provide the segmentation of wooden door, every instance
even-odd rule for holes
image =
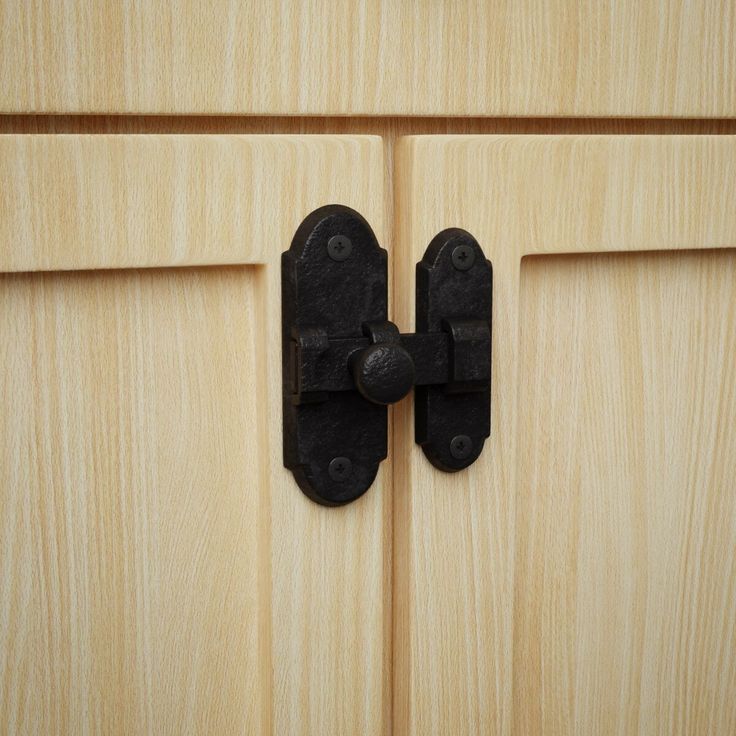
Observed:
[[[424,136],[401,140],[397,158],[396,317],[404,329],[412,323],[414,265],[435,233],[449,226],[465,227],[477,238],[494,266],[492,433],[479,460],[467,471],[451,476],[432,469],[413,442],[410,404],[396,412],[394,458],[394,732],[398,734],[514,734],[730,734],[736,732],[736,250],[736,141],[735,137],[581,136]]]
[[[390,465],[385,463],[370,494],[337,513],[307,501],[281,463],[280,409],[279,260],[302,218],[318,206],[339,201],[364,212],[381,238],[385,221],[382,141],[370,136],[5,136],[0,137],[0,561],[0,732],[4,734],[271,734],[385,734],[388,728],[388,551]]]

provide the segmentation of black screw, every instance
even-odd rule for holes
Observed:
[[[473,447],[473,443],[470,437],[466,435],[457,435],[450,441],[450,452],[453,458],[460,460],[468,458],[472,452]]]
[[[464,271],[471,268],[475,260],[475,251],[470,245],[459,245],[454,248],[451,258],[453,265],[457,270]]]
[[[328,472],[330,477],[333,481],[340,482],[344,481],[351,475],[352,469],[352,464],[349,458],[343,457],[336,457],[329,463]]]
[[[335,261],[343,261],[350,257],[352,250],[352,245],[351,241],[347,236],[341,235],[334,235],[328,240],[327,247],[328,254],[331,259]]]

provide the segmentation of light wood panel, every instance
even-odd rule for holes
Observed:
[[[0,240],[18,268],[116,267],[135,259],[149,263],[145,250],[125,251],[125,233],[139,228],[158,263],[185,265],[216,260],[261,261],[257,266],[5,274],[0,279],[0,404],[0,584],[0,730],[52,733],[384,733],[389,717],[388,649],[390,610],[390,466],[383,466],[370,493],[345,509],[323,509],[306,499],[282,465],[279,308],[281,256],[303,216],[319,205],[338,200],[362,211],[384,240],[384,165],[381,141],[373,137],[306,137],[194,138],[170,136],[13,137],[2,142],[17,158],[3,181],[17,193],[20,181],[33,182],[25,198],[1,199],[0,221],[13,221]],[[121,196],[104,188],[110,172],[126,183]],[[227,233],[224,244],[186,233]],[[39,192],[55,191],[55,206],[46,208]],[[73,175],[57,165],[65,156],[77,165]],[[103,236],[96,227],[109,219],[116,227]],[[96,187],[104,194],[85,217]]]
[[[58,135],[0,135],[0,213],[0,271],[56,270],[270,262],[291,240],[273,242],[272,217],[266,216],[265,209],[286,220],[285,232],[293,232],[304,215],[316,207],[351,193],[350,179],[363,167],[370,188],[382,185],[382,158],[379,139],[366,137],[309,136],[200,136],[178,135],[124,136]]]
[[[584,300],[571,301],[578,321],[601,327],[608,345],[624,356],[614,367],[636,386],[636,369],[649,359],[650,383],[659,387],[646,414],[659,439],[675,431],[666,449],[713,461],[704,471],[706,511],[686,507],[702,490],[695,475],[682,476],[676,488],[659,483],[616,504],[615,493],[631,478],[674,477],[664,462],[661,444],[647,437],[634,469],[622,469],[620,476],[598,478],[598,496],[579,501],[579,511],[615,507],[604,552],[595,547],[594,530],[584,530],[593,561],[586,561],[588,578],[581,578],[572,558],[559,562],[572,547],[570,536],[556,542],[538,536],[566,512],[530,522],[530,477],[542,488],[560,482],[556,497],[574,492],[564,486],[567,471],[574,480],[575,468],[558,467],[548,451],[552,424],[568,445],[568,459],[608,443],[624,462],[641,437],[633,395],[622,389],[620,415],[610,394],[608,415],[596,416],[596,395],[588,396],[589,423],[579,435],[569,417],[546,414],[546,430],[532,434],[518,416],[542,417],[536,394],[524,383],[535,369],[568,400],[581,387],[599,388],[610,374],[578,376],[567,364],[541,352],[530,360],[529,320],[546,318],[539,330],[566,318],[552,313],[559,305],[545,294],[520,303],[521,259],[526,254],[736,248],[736,141],[733,137],[667,136],[428,136],[403,139],[397,150],[396,316],[401,328],[410,329],[413,320],[414,266],[435,233],[448,226],[464,227],[475,235],[494,265],[492,434],[481,458],[468,472],[448,476],[432,469],[414,444],[410,404],[396,411],[394,488],[394,724],[396,734],[554,733],[559,720],[535,731],[541,701],[562,700],[556,711],[584,716],[573,733],[630,732],[598,695],[603,685],[584,681],[594,670],[606,685],[619,674],[597,649],[596,633],[612,647],[617,643],[609,623],[597,622],[602,596],[627,589],[619,567],[611,579],[593,580],[605,570],[606,553],[621,567],[632,559],[616,555],[610,532],[631,523],[620,543],[636,550],[642,569],[630,580],[650,585],[649,610],[628,610],[620,640],[647,644],[628,661],[627,686],[638,676],[658,685],[642,712],[642,733],[667,732],[669,713],[691,709],[688,724],[726,723],[734,716],[727,703],[700,700],[701,692],[715,681],[726,659],[704,664],[717,645],[733,654],[733,611],[726,604],[699,628],[665,609],[679,584],[683,618],[697,609],[697,585],[709,601],[728,594],[730,582],[719,579],[710,561],[669,578],[664,566],[668,553],[722,554],[724,565],[733,565],[733,501],[708,501],[724,491],[719,479],[736,463],[733,445],[715,437],[710,424],[691,425],[692,418],[717,406],[723,428],[736,419],[732,392],[725,366],[734,364],[733,325],[733,260],[700,262],[683,253],[670,256],[694,278],[685,302],[695,311],[682,324],[659,324],[670,335],[655,343],[638,342],[625,320],[610,325],[612,308],[582,312]],[[634,321],[668,313],[686,279],[678,270],[654,274],[649,263],[638,277],[626,264],[610,298]],[[526,656],[543,648],[545,655],[569,653],[573,640],[587,669],[545,660],[544,681]],[[667,647],[680,647],[679,666],[693,655],[699,663],[699,680],[668,671]],[[552,636],[552,616],[564,603],[570,607],[580,600],[579,621],[557,620],[556,642],[542,645],[540,636]],[[666,377],[678,373],[689,414],[680,413],[680,403],[665,403]],[[532,570],[547,589],[519,579],[546,560],[545,541],[557,569]],[[667,614],[670,628],[656,632],[643,625]],[[697,333],[707,353],[681,347]],[[547,475],[534,476],[534,457],[545,457]],[[701,550],[698,534],[711,519],[715,525]],[[654,516],[638,521],[634,513],[650,504]],[[519,329],[529,345],[520,364]],[[668,528],[682,533],[661,549]],[[675,291],[661,305],[656,300],[670,284]],[[671,505],[669,522],[656,516],[662,506]],[[688,514],[698,512],[690,537],[686,532]],[[544,265],[533,268],[537,281],[544,282]],[[603,504],[599,496],[606,488],[615,496]],[[631,541],[651,543],[647,555]],[[649,276],[655,284],[650,293],[642,284]],[[654,325],[641,335],[654,339]],[[576,287],[588,294],[585,278]],[[575,344],[579,355],[591,347]],[[632,292],[642,301],[629,303]]]
[[[3,733],[262,733],[270,711],[270,659],[261,652],[270,617],[268,554],[269,467],[259,455],[264,407],[252,399],[264,377],[257,358],[264,345],[257,329],[257,278],[252,270],[240,269],[9,275],[0,277],[0,360],[3,364],[0,463],[1,523],[2,527],[0,729]]]
[[[736,407],[736,251],[719,252],[546,258],[524,261],[521,278],[519,407],[514,620],[514,687],[513,732],[521,734],[730,734],[736,732]]]
[[[736,59],[732,51],[736,20],[734,0],[578,2],[574,0],[456,0],[452,3],[354,0],[337,4],[326,0],[286,2],[222,0],[203,6],[190,0],[137,3],[87,0],[71,5],[31,0],[22,3],[4,0],[0,7],[0,111],[36,113],[80,112],[89,113],[392,115],[659,116],[723,117],[736,115]]]
[[[429,232],[440,222],[450,222],[473,231],[483,229],[494,262],[500,258],[517,263],[524,254],[732,247],[736,244],[736,218],[731,204],[736,194],[736,136],[597,136],[593,135],[463,136],[410,136],[400,142],[397,166],[399,197],[405,197],[407,179],[416,182],[417,203],[422,212],[433,207],[431,221],[423,224],[423,233]],[[443,211],[437,212],[438,202],[443,202]],[[400,226],[407,219],[398,217]]]

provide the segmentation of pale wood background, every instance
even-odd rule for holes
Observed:
[[[0,220],[0,271],[58,270],[249,263],[274,263],[307,212],[341,195],[340,187],[354,176],[367,182],[371,194],[383,206],[383,161],[380,139],[313,136],[102,135],[0,135],[0,206],[4,215]],[[274,242],[275,201],[285,203],[278,242]],[[361,153],[371,141],[370,172],[354,171],[366,160]],[[315,189],[311,182],[322,177],[325,182]]]
[[[0,733],[289,733],[386,733],[390,711],[390,682],[387,676],[390,636],[390,462],[383,466],[370,494],[338,513],[315,505],[299,492],[281,461],[280,296],[280,259],[302,217],[322,204],[339,200],[362,211],[384,241],[384,177],[382,143],[377,137],[197,137],[12,136],[1,139],[4,190],[1,199],[5,264],[24,269],[104,267],[111,270],[9,274],[0,276],[0,593]],[[167,263],[232,262],[218,267],[118,270],[119,266]],[[206,173],[216,166],[233,176],[227,187]]]
[[[263,380],[264,339],[254,327],[259,315],[257,276],[253,269],[238,269],[90,272],[4,275],[0,280],[0,354],[3,365],[0,464],[2,524],[0,731],[10,734],[258,732],[268,713],[271,658],[264,656],[270,614],[268,454],[263,458],[264,407],[248,395]]]
[[[398,231],[395,247],[395,313],[401,326],[412,324],[414,267],[432,236],[446,226],[464,227],[476,236],[494,265],[492,434],[480,459],[466,474],[448,475],[433,471],[414,442],[410,402],[396,408],[394,462],[394,727],[398,734],[498,734],[731,733],[736,721],[736,605],[736,516],[733,475],[736,464],[734,376],[736,363],[736,209],[736,138],[703,136],[428,136],[403,139],[396,158]],[[620,251],[621,255],[552,257],[520,263],[524,254]],[[625,251],[669,251],[646,257]]]
[[[730,734],[736,732],[736,387],[736,250],[530,259],[522,264],[520,301],[519,398],[513,658],[513,732],[521,734]]]
[[[621,0],[601,2],[570,0],[456,0],[452,2],[392,0],[302,0],[298,3],[267,0],[218,0],[204,4],[190,0],[133,2],[82,0],[74,3],[4,0],[0,5],[0,109],[10,113],[95,113],[391,115],[659,116],[722,117],[736,115],[736,56],[733,52],[736,12],[733,0]]]
[[[519,271],[520,250],[498,276],[511,328],[500,333],[524,369],[506,388],[518,407],[519,427],[494,435],[486,454],[502,445],[502,462],[493,482],[545,483],[559,492],[541,507],[534,523],[518,521],[529,513],[536,494],[495,493],[490,470],[451,481],[458,494],[445,500],[443,475],[413,489],[417,471],[409,406],[399,406],[391,426],[397,429],[392,459],[360,507],[327,511],[306,503],[281,467],[278,391],[257,394],[264,411],[237,415],[225,406],[228,427],[262,445],[266,436],[268,460],[262,459],[257,484],[241,457],[233,461],[233,482],[259,519],[242,517],[241,500],[229,482],[221,486],[230,520],[195,490],[190,511],[181,510],[182,529],[148,526],[165,544],[142,552],[125,547],[145,530],[130,507],[116,515],[114,495],[71,488],[60,451],[47,467],[18,454],[48,431],[47,416],[60,413],[61,396],[46,403],[20,359],[54,326],[55,341],[73,335],[82,365],[115,362],[116,385],[134,385],[138,404],[152,402],[161,412],[148,420],[152,429],[167,428],[161,445],[162,458],[181,447],[219,482],[232,449],[209,436],[175,437],[174,418],[164,412],[174,388],[211,391],[202,433],[219,432],[210,414],[220,408],[214,386],[230,396],[243,389],[231,375],[243,373],[249,359],[241,349],[211,351],[213,365],[196,364],[202,383],[192,374],[169,375],[175,365],[187,366],[194,346],[209,345],[201,319],[191,319],[194,309],[218,322],[235,299],[259,324],[271,324],[269,307],[280,289],[273,260],[285,247],[302,214],[324,201],[344,201],[367,214],[383,245],[396,254],[395,317],[403,329],[411,329],[412,270],[434,228],[469,216],[485,242],[528,242],[530,221],[556,224],[533,233],[553,253],[560,238],[572,242],[580,230],[599,233],[597,217],[575,225],[575,215],[591,212],[570,203],[558,212],[559,196],[610,198],[606,234],[593,249],[645,249],[648,237],[668,249],[669,237],[682,248],[704,247],[711,235],[734,248],[732,141],[736,120],[551,120],[378,118],[0,116],[0,133],[91,134],[91,140],[18,139],[8,148],[3,138],[1,201],[31,203],[42,191],[54,208],[38,206],[6,228],[0,241],[1,270],[239,263],[217,268],[2,276],[4,302],[14,307],[2,340],[12,371],[5,371],[2,388],[31,384],[38,407],[31,440],[8,443],[16,468],[49,473],[56,486],[50,499],[38,491],[48,483],[35,476],[35,495],[5,494],[0,505],[18,509],[4,520],[4,591],[0,638],[13,644],[0,650],[0,729],[38,726],[41,732],[145,732],[170,729],[222,733],[437,733],[452,719],[452,733],[731,732],[729,642],[734,642],[733,612],[725,601],[720,616],[696,617],[700,598],[720,606],[718,595],[734,591],[732,566],[721,583],[712,570],[733,528],[728,495],[717,495],[717,485],[701,502],[688,478],[675,488],[670,514],[662,512],[667,489],[656,482],[643,503],[647,527],[624,527],[637,498],[615,485],[618,503],[611,518],[601,486],[575,496],[582,519],[595,519],[610,542],[595,551],[593,571],[616,572],[600,594],[620,593],[624,572],[633,584],[614,613],[627,626],[596,628],[597,588],[560,588],[538,554],[559,524],[561,537],[549,553],[585,561],[575,527],[555,504],[571,479],[531,442],[551,398],[530,378],[550,367],[532,349],[559,325],[577,330],[553,353],[566,376],[575,362],[588,366],[574,385],[594,391],[607,379],[629,398],[642,382],[632,381],[646,356],[652,363],[652,379],[675,374],[692,363],[689,388],[682,389],[689,408],[715,407],[733,420],[732,401],[707,355],[686,348],[687,338],[706,347],[722,339],[725,358],[732,349],[715,325],[728,329],[733,307],[731,253],[526,260]],[[406,142],[410,147],[429,146],[408,168],[405,154],[394,157],[404,135],[454,133],[467,135],[572,133],[665,135],[672,149],[646,142],[635,154],[630,140],[603,154],[592,139],[546,155],[542,138],[503,143],[509,157],[497,159],[498,140],[456,141],[457,168],[446,153],[431,153],[432,142]],[[660,346],[661,354],[646,354],[630,330],[643,327],[633,316],[613,330],[604,315],[612,318],[633,299],[637,316],[677,306],[681,297],[693,308]],[[600,313],[611,340],[632,343],[621,363],[599,376],[591,368],[599,343],[589,344],[596,326],[573,322],[580,303]],[[242,314],[219,329],[257,345],[266,357],[246,386],[271,386],[272,366],[279,366],[278,330],[260,337]],[[108,395],[102,409],[92,405],[112,381],[87,386],[75,400],[75,421],[101,424],[106,417],[131,428],[135,416]],[[34,543],[53,530],[50,524],[87,503],[103,511],[106,539],[90,539],[64,520],[54,543],[56,559]],[[679,545],[664,550],[702,561],[693,593],[683,575],[678,586],[662,584],[663,558],[654,554],[675,528]],[[127,474],[124,498],[148,502],[138,514],[160,512],[152,472],[120,454],[116,461]],[[384,144],[280,140],[276,148],[230,136],[269,134],[379,134]],[[648,638],[627,663],[618,650],[678,592],[682,602],[670,611],[661,639]],[[636,438],[631,416],[587,405],[577,420],[593,423],[592,431]],[[90,453],[76,474],[94,478],[97,458],[108,452],[102,431],[83,446],[72,426],[53,429],[71,447]],[[647,416],[655,424],[684,427],[685,417],[675,397],[657,394]],[[249,593],[204,579],[254,554],[262,567],[244,569]],[[194,595],[196,606],[176,608],[182,622],[155,646],[150,635],[165,630],[157,621],[155,627],[137,614],[166,613]],[[413,217],[427,221],[427,229],[408,240],[404,228],[415,201],[407,198],[406,181],[415,182],[412,197],[429,184],[429,195]],[[135,384],[143,348],[160,339],[172,362],[145,364],[151,385]],[[67,683],[67,674],[97,668],[113,683],[132,673],[135,680],[122,694],[104,689],[104,679]],[[576,650],[569,631],[544,642],[550,628],[571,611],[585,638]],[[257,188],[220,187],[213,160],[235,186],[269,164],[279,180],[256,177]],[[187,576],[161,582],[161,559],[192,560]],[[706,423],[697,451],[733,459],[733,448],[714,442]],[[118,598],[104,623],[99,613],[114,591],[140,600],[133,620]],[[92,594],[85,560],[107,554],[98,575],[105,595]],[[590,674],[588,654],[603,643],[599,675],[581,695],[580,679]],[[95,615],[82,625],[54,611],[69,611],[73,595]],[[45,376],[74,376],[72,357],[60,351]],[[38,573],[16,582],[12,561],[30,553]],[[611,714],[611,684],[626,686],[630,708]],[[647,542],[646,571],[636,577],[623,564]],[[16,611],[17,596],[45,594],[50,605]],[[118,337],[104,359],[97,354],[97,326]],[[202,540],[199,513],[222,534],[194,551],[195,540]],[[443,204],[442,179],[474,174]],[[676,134],[720,136],[683,152]],[[95,648],[73,652],[72,636],[95,630]],[[590,478],[608,468],[606,456],[593,454],[587,467]],[[633,221],[616,223],[616,212],[631,218],[633,201],[651,202]],[[409,550],[438,556],[423,567],[415,560],[403,567]],[[125,361],[123,348],[139,333],[143,342],[135,347],[136,365]],[[644,459],[660,468],[661,450],[648,447],[646,458],[635,456],[640,472]],[[239,238],[228,219],[238,212],[251,236]],[[550,681],[570,696],[562,706],[544,689]],[[516,421],[512,404],[495,399],[503,421]],[[177,337],[158,335],[159,306]],[[310,623],[329,613],[339,626],[315,630]],[[208,645],[217,637],[238,651],[240,658]],[[516,467],[515,442],[531,457],[528,465]],[[232,687],[215,701],[201,699],[221,684]],[[167,680],[168,690],[145,679],[154,670]],[[252,610],[257,620],[235,620],[232,610]],[[257,541],[241,538],[235,530],[263,530]],[[673,447],[693,451],[690,438],[677,435]],[[211,628],[224,621],[212,635],[194,628],[201,617]],[[161,590],[140,576],[150,564]],[[258,675],[243,673],[241,658],[260,667]],[[573,385],[560,385],[560,400],[574,398]],[[181,142],[170,134],[214,134]],[[268,207],[250,207],[256,196],[271,197]],[[17,315],[36,332],[18,334]],[[460,207],[460,200],[475,200],[474,215]],[[696,175],[691,186],[661,188]],[[610,541],[614,533],[623,535],[627,551]],[[581,444],[568,446],[569,457],[579,460]],[[186,672],[191,652],[197,652],[197,668]],[[516,627],[512,620],[519,609],[530,610]],[[251,497],[265,492],[267,511]],[[269,595],[270,616],[257,613]],[[124,195],[128,204],[104,215]],[[170,136],[157,147],[148,136]],[[448,611],[437,606],[438,595],[449,602]],[[94,702],[94,712],[83,711],[81,702]],[[15,429],[16,413],[2,417]],[[28,634],[43,629],[39,644]],[[514,570],[529,571],[524,584]]]

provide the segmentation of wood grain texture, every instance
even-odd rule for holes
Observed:
[[[640,116],[730,117],[736,115],[736,58],[732,52],[736,23],[734,0],[578,2],[574,0],[456,0],[452,3],[352,0],[338,4],[324,0],[275,3],[262,0],[220,0],[203,6],[190,0],[154,0],[144,3],[84,0],[75,4],[4,0],[0,6],[0,111],[23,113],[114,113],[327,115]]]
[[[272,137],[215,140],[149,136],[121,139],[105,137],[40,140],[41,151],[73,150],[90,171],[106,172],[130,155],[137,161],[179,152],[131,205],[127,218],[151,211],[144,194],[170,213],[175,192],[195,188],[179,222],[183,231],[200,229],[205,193],[226,230],[240,228],[231,256],[235,262],[259,252],[260,266],[8,274],[0,277],[0,402],[6,408],[0,420],[0,732],[83,733],[383,734],[389,723],[390,559],[390,465],[382,468],[370,494],[344,509],[323,509],[306,499],[282,466],[279,295],[280,256],[302,218],[314,207],[337,200],[362,211],[383,241],[385,208],[382,145],[376,137],[319,138]],[[3,207],[0,220],[15,217],[33,253],[53,245],[53,219],[38,198],[28,199],[24,217]],[[203,170],[216,165],[245,178],[243,191],[220,194],[197,187]],[[184,242],[164,223],[148,240],[162,259]],[[176,263],[203,260],[208,245],[194,241]],[[69,237],[68,261],[57,258],[58,268],[79,265]],[[95,227],[80,218],[67,232],[92,233]],[[123,217],[115,212],[96,212],[90,218]],[[17,138],[17,146],[34,148],[35,142]],[[1,248],[13,247],[3,230]],[[242,197],[243,209],[226,209]],[[68,207],[76,206],[70,185]],[[41,154],[29,160],[43,167]]]
[[[263,376],[256,362],[262,343],[255,327],[258,296],[254,272],[241,269],[10,275],[0,277],[0,355],[3,364],[0,463],[2,554],[0,637],[0,730],[4,733],[260,733],[268,721],[270,662],[259,651],[270,617],[268,568],[261,563],[268,552],[268,484],[263,482],[267,464],[258,455],[264,406],[251,398]]]
[[[730,734],[736,732],[736,394],[736,252],[701,252],[531,259],[522,265],[516,547],[514,615],[514,691],[513,732],[521,734]]]
[[[418,182],[419,208],[435,207],[438,200],[452,202],[423,226],[427,232],[440,220],[475,231],[483,230],[494,260],[501,258],[517,262],[526,254],[734,247],[736,243],[736,219],[731,203],[736,195],[736,136],[533,136],[449,136],[409,136],[399,146],[398,180],[408,177]]]
[[[54,135],[0,135],[0,213],[0,271],[60,270],[191,265],[266,263],[287,247],[290,239],[275,241],[265,209],[277,209],[288,222],[284,232],[293,232],[307,212],[347,194],[356,169],[364,168],[371,187],[382,186],[383,166],[380,142],[377,138],[338,136],[200,136],[178,135],[127,136]]]
[[[557,267],[582,297],[568,304],[579,325],[588,320],[602,331],[617,375],[609,375],[592,356],[575,374],[561,347],[533,355],[532,336],[521,355],[519,329],[539,330],[551,341],[558,303],[547,296],[544,265],[532,271],[542,291],[520,301],[521,259],[526,254],[736,248],[736,138],[688,136],[426,136],[401,140],[396,159],[395,313],[402,329],[412,328],[414,267],[434,234],[448,226],[464,227],[475,235],[494,265],[492,434],[480,460],[466,473],[450,476],[432,470],[414,443],[411,405],[401,406],[395,416],[394,463],[394,733],[403,734],[629,733],[639,717],[641,733],[666,733],[675,720],[684,734],[732,723],[733,682],[718,680],[734,656],[734,610],[724,599],[732,593],[734,501],[720,496],[733,488],[727,475],[736,463],[732,439],[717,436],[705,415],[717,412],[722,435],[736,419],[733,392],[734,261],[726,256],[674,254],[663,271],[610,257],[605,277],[617,275],[599,314],[595,311],[596,285],[605,278]],[[578,391],[604,389],[606,377],[643,386],[642,365],[650,370],[646,436],[628,383],[599,410],[595,393],[586,396],[587,424],[578,434],[564,399],[545,417],[542,390],[527,386],[536,372],[568,402]],[[577,518],[601,522],[602,510],[614,507],[603,548],[596,547],[595,529],[586,528],[579,540],[567,525],[555,539],[555,525],[567,512],[529,495],[532,480],[540,493],[555,485],[554,499],[573,497]],[[687,319],[627,332],[628,325],[666,313],[671,305],[691,310]],[[671,473],[669,455],[703,459],[702,475]],[[600,620],[607,598],[619,593],[622,631]],[[571,461],[595,450],[588,466],[598,485],[582,486]],[[604,448],[637,466],[614,471],[599,458]],[[567,461],[550,452],[553,431],[565,438]],[[721,607],[698,624],[691,616],[713,600]],[[666,398],[668,377],[677,375],[682,396]],[[579,330],[573,356],[593,350]],[[626,685],[626,692],[600,694],[611,683]],[[717,681],[727,697],[722,702],[708,690]],[[613,652],[633,641],[641,646],[636,651]],[[623,567],[636,563],[640,568],[626,579]],[[522,416],[547,424],[531,433],[530,421]],[[614,696],[630,708],[610,709]],[[530,505],[542,505],[532,524]],[[626,317],[611,321],[617,305]],[[675,673],[669,654],[679,650]],[[700,351],[684,346],[694,336]],[[666,610],[679,593],[679,609]],[[694,281],[685,292],[685,269]],[[544,567],[547,552],[557,569]],[[658,474],[668,480],[645,485]],[[613,532],[622,534],[618,554]],[[564,618],[574,607],[579,619]],[[668,333],[656,341],[657,326]],[[652,630],[658,618],[667,626]],[[685,667],[692,661],[697,679]]]

